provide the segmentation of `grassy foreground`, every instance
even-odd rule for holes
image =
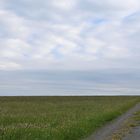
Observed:
[[[135,104],[140,101],[140,97],[0,97],[0,140],[76,140],[81,139],[85,137],[107,122],[111,120],[124,112]]]

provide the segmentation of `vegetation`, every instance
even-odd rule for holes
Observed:
[[[113,119],[124,112],[135,104],[140,101],[140,97],[0,97],[0,140],[76,140],[84,138],[107,122]]]

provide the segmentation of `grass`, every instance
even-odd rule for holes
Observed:
[[[0,97],[0,140],[78,140],[83,138],[94,132],[98,128],[123,113],[138,102],[140,101],[140,97]]]

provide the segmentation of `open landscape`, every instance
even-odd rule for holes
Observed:
[[[68,97],[64,96],[62,97],[0,97],[0,140],[77,140],[86,138],[96,130],[105,124],[123,113],[132,107],[140,101],[140,97],[135,97],[137,96],[131,97],[124,96],[106,97],[87,96],[79,97]]]
[[[140,0],[48,0],[0,0],[0,140],[140,140]]]

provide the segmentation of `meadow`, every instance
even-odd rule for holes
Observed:
[[[124,96],[108,97],[88,97],[83,97],[0,97],[0,140],[78,140],[82,139],[86,137],[92,133],[98,128],[120,115],[140,101],[140,97],[128,97]]]

